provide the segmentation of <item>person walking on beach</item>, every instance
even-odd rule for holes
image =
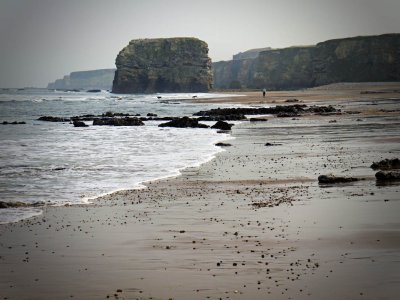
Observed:
[[[265,98],[266,93],[266,89],[264,88],[262,92],[263,94],[263,98]]]

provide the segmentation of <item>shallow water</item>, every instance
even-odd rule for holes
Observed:
[[[37,121],[38,117],[45,115],[67,117],[88,114],[101,114],[109,111],[145,115],[153,112],[161,116],[184,116],[213,105],[201,105],[180,101],[193,98],[191,94],[125,95],[116,96],[107,92],[95,93],[35,90],[3,91],[0,95],[0,121],[23,121],[27,124],[15,125],[0,125],[0,196],[2,201],[44,202],[53,204],[84,203],[96,196],[117,190],[139,187],[142,182],[159,178],[178,175],[180,169],[191,166],[196,166],[208,160],[222,149],[215,146],[216,142],[229,138],[227,134],[217,134],[215,130],[207,129],[181,129],[156,127],[162,122],[148,121],[144,126],[132,127],[91,126],[87,128],[74,128],[71,124]],[[40,209],[9,209],[0,211],[0,223],[15,221],[40,213]],[[196,94],[197,98],[218,97],[222,95]]]

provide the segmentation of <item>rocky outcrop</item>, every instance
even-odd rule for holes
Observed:
[[[210,126],[203,124],[199,123],[197,119],[190,118],[185,116],[185,117],[180,118],[172,120],[169,122],[160,124],[159,127],[167,127],[186,128],[207,128]]]
[[[84,121],[74,120],[73,123],[74,127],[88,127],[88,125],[83,122]]]
[[[93,124],[94,126],[98,125],[99,126],[143,126],[144,124],[141,120],[135,117],[129,118],[131,117],[127,117],[121,118],[112,117],[110,118],[102,118],[94,119]]]
[[[223,121],[218,121],[217,123],[210,127],[213,129],[218,129],[226,131],[232,130],[231,129],[233,125]]]
[[[38,118],[39,121],[54,122],[69,122],[70,120],[70,118],[59,117],[47,116],[42,116]]]
[[[96,90],[100,89],[105,90],[110,90],[112,86],[112,82],[114,77],[115,69],[98,69],[100,70],[83,71],[73,72],[66,76],[62,79],[58,79],[54,82],[48,84],[48,89],[71,90]]]
[[[328,184],[345,183],[352,182],[360,180],[360,179],[352,177],[346,177],[330,175],[320,175],[318,178],[318,182],[321,184]]]
[[[12,202],[0,201],[0,209],[15,208],[35,207],[40,207],[45,205],[45,203],[43,202],[28,203],[24,202],[16,201],[18,202]]]
[[[198,116],[203,120],[239,120],[246,119],[245,115],[269,115],[267,114],[277,115],[278,117],[291,116],[298,116],[304,114],[315,114],[322,115],[341,114],[340,110],[336,109],[331,106],[308,106],[304,104],[297,104],[293,105],[281,105],[273,107],[261,107],[257,108],[253,107],[221,108],[213,109],[197,112],[192,115]]]
[[[396,158],[392,159],[385,159],[378,162],[373,162],[373,164],[371,166],[372,169],[376,170],[378,169],[383,170],[400,169],[400,159]]]
[[[206,43],[196,38],[167,38],[165,39],[146,39],[132,40],[126,47],[121,50],[116,59],[117,70],[114,78],[112,91],[115,93],[145,93],[168,92],[207,92],[212,86],[211,60],[208,56],[208,47]]]
[[[273,90],[304,88],[339,82],[347,82],[400,81],[400,34],[383,34],[385,35],[357,37],[325,41],[314,46],[293,47],[263,51],[255,58],[219,62],[213,63],[214,83],[214,88],[255,88],[260,89],[265,88]]]
[[[377,181],[400,181],[400,171],[380,171],[375,174],[375,176]]]

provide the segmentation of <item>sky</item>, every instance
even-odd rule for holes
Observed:
[[[387,33],[400,33],[400,0],[192,0],[19,0],[0,0],[0,87],[46,87],[48,83],[71,72],[115,67],[115,59],[119,51],[133,39],[144,38],[196,37],[208,43],[211,61],[230,60],[233,54],[255,48],[267,47],[280,48],[298,45],[311,45],[330,39],[364,35],[373,35]]]

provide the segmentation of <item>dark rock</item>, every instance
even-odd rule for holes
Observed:
[[[213,129],[217,129],[229,131],[232,128],[233,124],[229,124],[226,122],[222,121],[218,121],[217,123],[210,127]]]
[[[147,116],[150,117],[156,117],[159,115],[152,113],[148,113]]]
[[[265,118],[250,118],[249,121],[252,122],[266,122],[269,120]]]
[[[115,113],[111,111],[108,111],[104,113],[103,112],[102,117],[125,117],[123,116],[127,117],[131,115],[128,113]]]
[[[375,174],[375,176],[377,181],[396,181],[400,180],[400,171],[380,171]]]
[[[227,147],[232,146],[231,144],[227,143],[220,143],[222,142],[214,144],[217,146],[223,147]]]
[[[111,126],[143,126],[144,124],[141,120],[135,117],[129,118],[131,117],[126,117],[124,118],[102,118],[94,119],[93,124],[93,125],[97,125],[104,126],[104,125]]]
[[[87,90],[86,92],[91,93],[98,93],[102,91],[99,89],[89,89],[91,90]]]
[[[327,184],[344,183],[351,182],[360,180],[361,179],[350,177],[343,177],[331,175],[320,175],[318,178],[318,182],[321,184]]]
[[[246,108],[242,107],[238,108],[222,108],[213,109],[206,111],[201,111],[194,114],[196,116],[233,116],[256,115],[276,114],[281,113],[297,113],[304,112],[307,107],[308,106],[304,105],[295,104],[297,105],[282,106],[270,107],[252,108],[254,107]]]
[[[171,122],[164,123],[159,125],[159,127],[168,127],[187,128],[187,127],[194,128],[210,128],[207,125],[199,123],[197,119],[193,119],[185,116],[185,117],[180,118],[169,121]]]
[[[294,112],[280,112],[282,113],[278,113],[276,116],[276,117],[281,118],[290,118],[299,117],[300,115],[298,113]]]
[[[328,106],[312,106],[308,108],[308,112],[320,115],[329,115],[336,114],[334,115],[341,114],[341,111],[334,108],[334,107],[330,105]]]
[[[81,121],[75,120],[73,122],[74,127],[88,127],[88,125]]]
[[[284,101],[287,103],[291,103],[300,102],[300,100],[296,99],[288,99]]]
[[[56,122],[69,122],[70,120],[70,118],[57,117],[49,116],[43,116],[38,118],[39,121]]]
[[[207,116],[203,116],[198,118],[199,121],[235,121],[246,120],[247,118],[242,114],[234,114],[230,115],[223,115]]]
[[[269,147],[270,146],[279,146],[283,144],[275,143],[271,143],[267,142],[267,143],[264,145]]]
[[[373,162],[373,165],[372,163],[371,167],[374,171],[378,169],[383,170],[400,169],[400,160],[397,158],[393,158],[395,159],[385,159],[378,162]]]
[[[9,122],[7,121],[3,121],[2,124],[5,125],[19,125],[26,124],[26,122],[22,121],[18,122],[18,121]]]
[[[183,92],[208,92],[212,85],[211,59],[208,56],[208,47],[206,43],[196,38],[167,38],[165,39],[140,39],[130,41],[129,45],[120,51],[116,59],[117,70],[114,78],[112,91],[115,93],[152,93]]]
[[[10,208],[14,208],[27,207],[32,206],[32,204],[23,202],[10,202],[0,201],[0,209]]]

